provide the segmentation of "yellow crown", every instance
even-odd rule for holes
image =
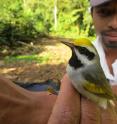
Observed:
[[[80,39],[73,40],[73,44],[77,46],[92,46],[92,45],[91,41],[87,38],[78,38]]]

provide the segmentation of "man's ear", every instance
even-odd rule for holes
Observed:
[[[91,7],[90,10],[91,15],[93,18],[93,9],[95,8]]]

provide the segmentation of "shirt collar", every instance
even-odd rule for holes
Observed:
[[[95,47],[99,55],[100,59],[100,63],[106,77],[106,78],[110,80],[110,82],[114,82],[112,83],[116,82],[117,84],[117,58],[112,65],[112,67],[114,75],[111,74],[108,66],[107,63],[104,50],[102,46],[102,45],[99,35],[97,38],[93,43],[93,44]]]

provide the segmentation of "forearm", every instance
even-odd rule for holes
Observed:
[[[47,122],[53,107],[56,100],[56,96],[51,94],[51,95],[47,92],[31,92],[20,87],[16,85],[11,81],[6,79],[5,78],[0,76],[0,113],[0,124],[47,124]]]
[[[16,85],[11,81],[1,76],[0,77],[0,90],[1,88],[0,93],[2,95],[4,95],[8,97],[8,96],[12,98],[10,99],[15,98],[19,99],[22,98],[20,99],[25,98],[23,99],[29,98],[27,94],[29,94],[31,93],[27,91],[20,87]]]

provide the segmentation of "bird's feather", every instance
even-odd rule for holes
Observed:
[[[93,64],[95,65],[91,65],[89,66],[91,67],[85,68],[85,71],[82,72],[84,76],[84,77],[87,82],[88,83],[84,84],[84,86],[85,90],[87,86],[85,85],[88,85],[88,87],[91,87],[86,89],[93,93],[99,95],[103,97],[112,99],[113,97],[112,90],[110,85],[108,81],[107,81],[105,76],[103,72],[102,73],[102,69],[100,65],[98,64]],[[90,68],[90,72],[89,69],[89,68]],[[96,69],[96,73],[95,71]]]

